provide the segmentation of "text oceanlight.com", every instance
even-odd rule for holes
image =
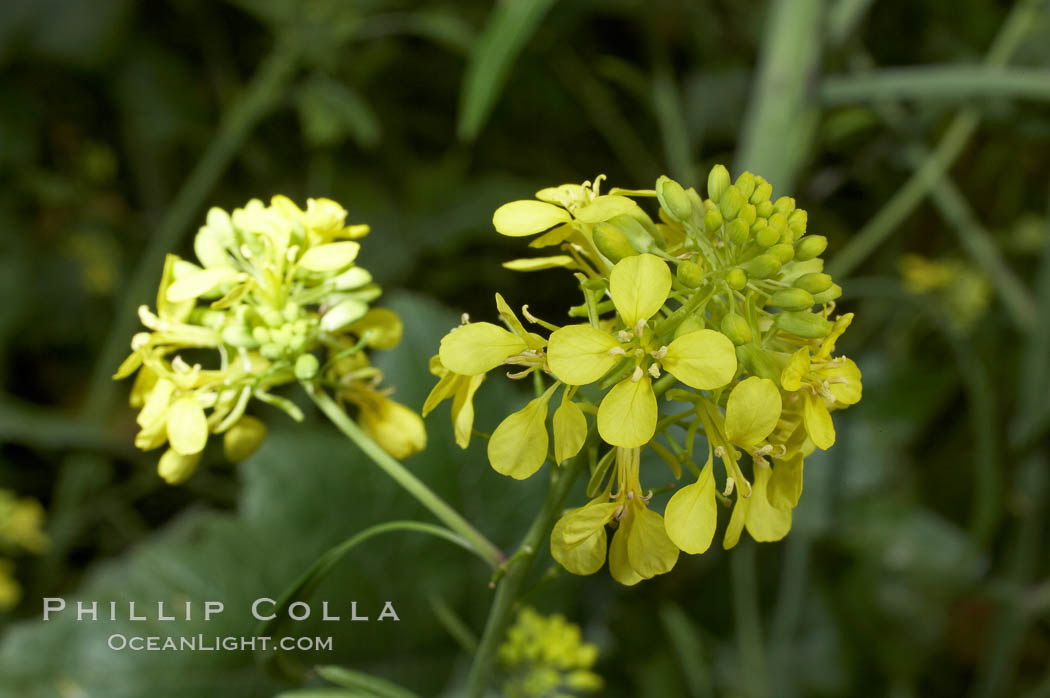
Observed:
[[[251,652],[266,651],[275,648],[285,651],[331,651],[333,647],[332,637],[286,637],[274,638],[267,636],[248,637],[242,636],[207,636],[200,634],[193,636],[128,636],[121,634],[113,634],[108,639],[107,644],[112,651],[245,651]]]

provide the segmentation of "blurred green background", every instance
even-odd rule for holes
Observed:
[[[279,594],[322,551],[374,522],[426,515],[319,417],[297,426],[278,412],[255,410],[272,428],[262,451],[235,469],[210,450],[198,475],[175,490],[155,476],[155,455],[135,452],[127,385],[109,381],[137,324],[135,306],[151,301],[165,252],[184,252],[210,204],[232,209],[250,198],[332,196],[373,229],[361,256],[407,324],[404,344],[378,360],[400,400],[418,409],[433,383],[425,362],[462,311],[491,320],[493,290],[552,319],[563,314],[572,280],[559,271],[515,275],[499,266],[525,248],[492,232],[491,213],[499,204],[548,186],[606,175],[614,186],[647,187],[664,171],[688,185],[702,183],[714,162],[756,171],[810,212],[809,230],[830,237],[829,265],[856,320],[840,346],[864,371],[865,400],[836,419],[840,442],[807,461],[805,492],[787,541],[682,559],[672,573],[628,590],[607,577],[556,576],[528,598],[542,612],[564,611],[600,649],[607,696],[1050,696],[1050,561],[1047,524],[1050,385],[1050,9],[1043,0],[696,0],[509,0],[490,2],[10,0],[0,5],[0,443],[0,486],[40,500],[47,508],[48,553],[15,557],[24,600],[0,619],[0,696],[269,696],[294,687],[268,675],[250,653],[132,653],[107,650],[109,633],[170,633],[162,623],[40,621],[41,598],[225,600],[227,612],[213,623],[177,623],[180,634],[251,634],[250,600]],[[490,601],[485,568],[462,551],[408,533],[363,545],[311,597],[370,606],[393,600],[402,623],[302,623],[296,634],[334,634],[336,652],[307,658],[392,677],[423,695],[453,694],[470,661],[446,627],[451,614],[479,633]],[[408,465],[506,550],[516,545],[546,489],[540,476],[520,484],[492,473],[478,441],[465,453],[454,447],[445,407],[428,420],[430,447]],[[523,401],[520,387],[494,377],[482,389],[478,428],[486,432]],[[654,462],[652,480],[671,476]]]

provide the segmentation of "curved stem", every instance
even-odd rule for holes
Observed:
[[[537,552],[550,532],[570,489],[586,465],[586,457],[582,452],[561,468],[553,470],[550,488],[542,508],[535,518],[517,551],[507,563],[505,574],[499,582],[482,637],[469,674],[466,695],[470,698],[480,698],[484,695],[495,661],[498,647],[503,636],[522,585],[533,565]]]
[[[494,568],[501,564],[505,558],[498,548],[431,489],[385,451],[362,430],[325,391],[315,384],[303,382],[303,387],[314,402],[343,434],[356,444],[373,462],[422,504],[439,520],[470,543],[471,547]]]

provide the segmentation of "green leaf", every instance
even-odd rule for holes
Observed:
[[[477,137],[489,116],[517,57],[538,28],[543,18],[556,0],[505,0],[496,4],[476,44],[467,67],[461,92],[457,132],[461,140],[472,141]]]

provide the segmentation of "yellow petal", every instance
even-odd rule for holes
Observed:
[[[737,498],[732,513],[723,538],[723,548],[726,550],[733,548],[738,542],[745,524],[747,509],[747,499],[743,497],[743,493],[737,490]]]
[[[626,586],[635,585],[643,579],[630,565],[628,561],[628,539],[633,517],[628,517],[622,521],[619,527],[614,534],[608,553],[609,557],[609,571],[613,578],[618,582]]]
[[[363,317],[353,322],[347,329],[356,336],[363,337],[367,334],[367,345],[372,348],[384,350],[394,349],[401,341],[403,334],[403,324],[399,315],[395,312],[386,308],[370,308]]]
[[[178,303],[194,299],[200,296],[208,294],[222,284],[234,280],[238,273],[231,269],[216,268],[218,269],[202,269],[173,282],[167,289],[165,296],[170,303]]]
[[[745,525],[752,538],[759,542],[773,542],[781,539],[789,532],[792,521],[791,509],[787,510],[776,508],[771,505],[767,495],[767,488],[772,472],[768,466],[756,465],[752,492],[752,496],[746,500],[746,516]]]
[[[595,531],[604,527],[613,517],[620,505],[616,502],[603,502],[601,497],[578,509],[573,510],[565,515],[559,523],[562,527],[561,534],[565,542],[570,545],[575,545],[592,535]]]
[[[521,410],[511,414],[503,420],[493,433],[488,443],[487,451],[490,463],[497,472],[520,480],[531,476],[542,466],[546,458],[549,440],[546,428],[547,406],[556,384],[540,397],[531,401]]]
[[[328,272],[340,270],[354,262],[360,249],[360,244],[353,241],[342,241],[320,245],[308,249],[299,260],[299,266],[309,271],[318,272]]]
[[[137,423],[144,428],[158,420],[167,409],[174,391],[174,383],[166,378],[162,378],[157,380],[146,398],[142,409],[136,418]]]
[[[665,527],[668,535],[675,545],[684,552],[692,554],[703,554],[710,546],[717,528],[717,503],[712,464],[710,460],[696,482],[684,487],[674,494],[668,502],[665,511]]]
[[[634,510],[632,515],[635,519],[628,533],[627,551],[629,566],[641,577],[647,579],[670,571],[678,560],[679,549],[668,536],[662,516],[646,508],[644,504],[633,504]]]
[[[791,392],[798,391],[801,386],[801,380],[809,373],[810,367],[810,351],[809,347],[801,347],[793,354],[784,368],[781,374],[781,384],[784,390]]]
[[[551,333],[548,343],[547,358],[549,368],[559,380],[570,385],[584,385],[596,381],[619,361],[620,356],[609,354],[610,350],[620,345],[613,336],[587,325],[580,324],[563,327]]]
[[[523,337],[527,335],[526,330],[514,311],[500,294],[496,292],[495,297],[498,312],[513,334]]]
[[[806,431],[815,446],[823,450],[830,448],[835,442],[835,432],[832,419],[822,397],[806,394],[804,405],[804,422]]]
[[[358,421],[366,433],[389,454],[395,458],[402,460],[424,449],[426,444],[426,432],[422,419],[416,412],[401,404],[378,394],[373,394],[370,399],[362,402],[358,417]]]
[[[454,395],[457,385],[458,380],[462,377],[457,374],[446,371],[439,379],[432,389],[425,401],[422,410],[422,416],[426,417],[443,401]]]
[[[181,455],[191,455],[202,451],[207,441],[208,427],[206,418],[203,409],[194,397],[188,396],[177,399],[172,405],[167,417],[167,436],[173,450]]]
[[[570,255],[554,255],[554,256],[531,258],[522,258],[509,261],[502,264],[504,268],[517,271],[532,271],[545,270],[555,268],[564,268],[573,269],[577,267],[576,261]]]
[[[780,393],[772,380],[752,376],[742,381],[734,387],[727,401],[725,421],[725,432],[728,440],[746,449],[752,448],[768,437],[775,427],[781,415],[782,404]]]
[[[816,353],[819,358],[828,358],[834,350],[836,342],[850,325],[854,316],[854,313],[848,313],[836,319],[831,331],[828,335],[821,343],[820,350]]]
[[[478,388],[486,377],[482,374],[477,376],[465,377],[460,377],[461,385],[457,390],[454,397],[451,411],[456,442],[462,449],[467,449],[472,434],[474,415],[473,398]]]
[[[769,482],[767,493],[770,505],[778,509],[789,510],[797,506],[803,487],[803,456],[799,454],[788,460],[778,460],[774,462],[773,470]]]
[[[494,228],[502,235],[514,237],[527,236],[542,232],[560,223],[569,221],[573,218],[564,208],[540,201],[520,200],[501,205],[495,212],[492,220]]]
[[[575,226],[569,222],[558,226],[530,241],[529,247],[537,248],[549,246],[558,245],[575,236],[580,237],[579,232]]]
[[[591,190],[579,184],[564,184],[557,187],[547,187],[535,193],[535,198],[547,202],[559,205],[568,208],[572,205],[586,200]]]
[[[555,460],[558,465],[577,454],[581,449],[586,439],[587,433],[587,423],[583,412],[577,404],[569,400],[564,400],[553,415],[553,425]]]
[[[267,433],[267,429],[264,423],[259,419],[246,414],[223,434],[223,446],[224,454],[229,461],[235,463],[241,462],[251,456],[261,445]]]
[[[129,376],[137,370],[142,364],[142,353],[139,351],[133,351],[122,363],[112,377],[113,380],[120,380]]]
[[[723,386],[730,382],[736,373],[737,367],[737,359],[734,345],[726,336],[713,330],[703,329],[682,335],[668,345],[667,354],[659,361],[665,369],[688,386],[702,390],[712,390]]]
[[[596,223],[608,220],[618,215],[629,212],[637,206],[633,200],[627,197],[616,195],[601,195],[588,204],[574,211],[574,216],[577,220],[587,223]]]
[[[648,374],[636,382],[628,378],[615,385],[603,399],[599,407],[597,418],[597,424],[600,435],[609,444],[626,448],[640,447],[652,439],[657,421],[658,406]]]
[[[672,282],[671,274],[666,263],[654,255],[648,254],[641,254],[624,258],[615,265],[610,274],[610,296],[622,320],[628,328],[632,328],[641,320],[647,320],[657,312],[666,300],[670,291]]]
[[[158,474],[167,484],[172,485],[180,484],[189,478],[195,471],[200,460],[200,452],[186,455],[180,454],[170,447],[161,457],[158,463]]]
[[[491,323],[481,322],[464,325],[455,329],[441,340],[439,352],[441,363],[449,370],[462,375],[475,375],[482,374],[498,366],[508,357],[521,352],[527,348],[525,341],[512,333]]]
[[[567,570],[573,574],[588,575],[597,572],[605,561],[607,541],[604,523],[594,528],[588,537],[575,539],[573,543],[567,542],[565,535],[566,528],[574,514],[588,507],[584,507],[569,512],[558,521],[551,534],[550,544],[552,557]]]
[[[860,370],[854,362],[850,359],[843,357],[842,364],[834,368],[826,369],[822,371],[823,376],[828,379],[830,392],[835,396],[837,405],[853,405],[860,401],[862,394],[862,378]]]

